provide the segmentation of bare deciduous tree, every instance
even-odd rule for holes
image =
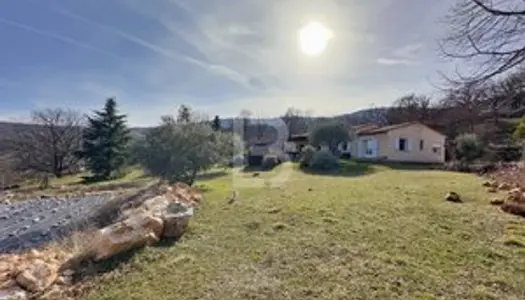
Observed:
[[[458,70],[457,74],[460,79],[453,81],[470,82],[483,81],[505,72],[523,64],[525,60],[525,1],[519,0],[459,0],[445,20],[449,27],[449,34],[441,43],[441,49],[445,56],[462,60],[478,70],[471,70],[466,74]]]
[[[281,118],[288,128],[289,135],[293,135],[302,134],[308,132],[308,121],[305,115],[301,110],[291,107],[286,110],[286,113]]]
[[[410,94],[402,97],[396,100],[391,108],[389,108],[386,114],[386,119],[389,124],[395,124],[405,122],[416,122],[414,121],[425,123],[432,121],[433,105],[431,98],[421,95]]]
[[[75,111],[57,108],[37,111],[32,113],[32,124],[18,127],[14,129],[7,141],[11,152],[16,153],[17,169],[25,171],[31,171],[52,174],[59,178],[66,172],[78,166],[79,161],[75,154],[80,150],[82,141],[82,127],[84,119],[82,115]]]

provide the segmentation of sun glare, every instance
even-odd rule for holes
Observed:
[[[298,41],[300,50],[305,54],[310,56],[314,56],[323,53],[333,35],[332,31],[319,22],[310,22],[299,30],[298,35]]]

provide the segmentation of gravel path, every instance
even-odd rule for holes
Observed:
[[[14,203],[8,205],[0,204],[0,253],[17,251],[37,247],[66,235],[75,229],[94,213],[96,209],[105,203],[110,199],[111,193],[83,197],[71,198],[65,200],[51,199],[33,199]]]

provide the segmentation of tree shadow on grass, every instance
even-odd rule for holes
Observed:
[[[315,170],[308,168],[300,168],[298,169],[307,174],[327,176],[342,177],[353,177],[369,175],[376,171],[371,164],[361,163],[357,163],[353,161],[342,160],[340,163],[340,168],[336,170]]]
[[[203,173],[198,175],[197,176],[196,180],[202,181],[211,180],[225,176],[229,173],[228,172],[224,170],[219,170],[221,171],[216,171]]]
[[[401,162],[384,162],[380,163],[375,163],[376,166],[381,166],[389,169],[396,170],[418,171],[434,170],[438,170],[442,169],[442,165],[440,164],[421,163]]]
[[[246,165],[243,169],[242,167],[242,172],[246,173],[261,172],[265,172],[270,170],[265,170],[259,165]]]
[[[437,170],[441,168],[441,165],[415,163],[387,162],[374,162],[362,161],[340,160],[340,168],[337,170],[325,171],[321,171],[304,168],[300,168],[301,171],[308,174],[329,176],[346,177],[354,177],[370,175],[382,171],[388,170],[411,171],[416,171]]]
[[[86,259],[72,269],[75,271],[73,279],[73,283],[89,280],[91,278],[97,277],[103,274],[111,272],[117,269],[121,266],[130,263],[133,259],[133,257],[146,249],[145,247],[139,247],[115,255],[109,258],[97,262],[92,259]],[[156,248],[168,248],[173,246],[178,243],[179,239],[163,239],[149,247]]]
[[[72,269],[75,271],[73,278],[73,283],[77,283],[91,278],[97,277],[103,274],[108,273],[116,269],[122,265],[130,262],[135,255],[145,248],[135,248],[113,256],[107,259],[100,261],[96,262],[91,259],[86,259]]]

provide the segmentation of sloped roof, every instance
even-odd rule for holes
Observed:
[[[362,130],[357,132],[358,135],[372,135],[386,133],[389,131],[409,126],[414,125],[422,125],[442,135],[444,135],[442,133],[427,126],[426,125],[419,122],[405,122],[403,123],[396,124],[375,128],[376,129]]]
[[[362,125],[358,125],[353,127],[353,128],[357,134],[359,134],[363,132],[366,132],[371,130],[378,129],[379,127],[378,125],[374,124],[364,124]]]

